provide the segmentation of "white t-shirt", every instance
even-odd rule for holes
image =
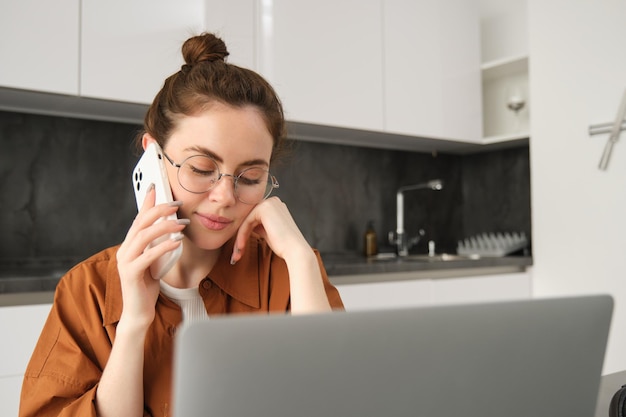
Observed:
[[[199,320],[205,320],[209,318],[205,308],[203,300],[199,293],[198,288],[176,288],[171,286],[162,280],[161,279],[160,284],[161,292],[181,307],[183,316],[183,323],[188,323]]]

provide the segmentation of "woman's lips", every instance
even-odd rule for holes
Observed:
[[[204,215],[196,213],[202,225],[207,229],[217,231],[222,230],[229,226],[232,222],[231,219],[215,215]]]

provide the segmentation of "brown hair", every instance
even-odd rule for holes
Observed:
[[[146,131],[164,147],[176,125],[177,118],[194,115],[208,108],[210,104],[218,102],[236,107],[251,105],[259,110],[273,139],[272,161],[284,150],[285,134],[286,130],[282,105],[276,93],[269,83],[256,72],[226,62],[226,58],[229,54],[225,44],[221,39],[210,33],[202,33],[185,41],[182,47],[182,53],[185,63],[179,71],[168,77],[146,113],[144,121],[144,130],[137,138],[137,145],[141,147],[141,138]]]

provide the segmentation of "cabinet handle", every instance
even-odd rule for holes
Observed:
[[[626,92],[625,90],[614,122],[610,127],[610,134],[604,149],[599,165],[599,170],[606,170],[609,162],[613,146],[618,141],[621,130],[624,130],[623,122],[626,115]],[[589,131],[590,134],[602,133],[599,130],[607,128],[606,124],[600,129],[596,126],[590,126]]]
[[[590,136],[610,133],[613,125],[613,123],[602,123],[600,124],[591,125],[590,124],[588,133]],[[623,131],[626,130],[626,120],[624,120],[621,125],[621,129],[619,130]]]

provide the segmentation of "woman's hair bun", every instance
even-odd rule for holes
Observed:
[[[220,38],[211,33],[203,33],[199,35],[190,38],[182,45],[182,54],[185,61],[186,65],[192,66],[198,63],[203,62],[225,61],[225,59],[229,54],[225,44]]]

